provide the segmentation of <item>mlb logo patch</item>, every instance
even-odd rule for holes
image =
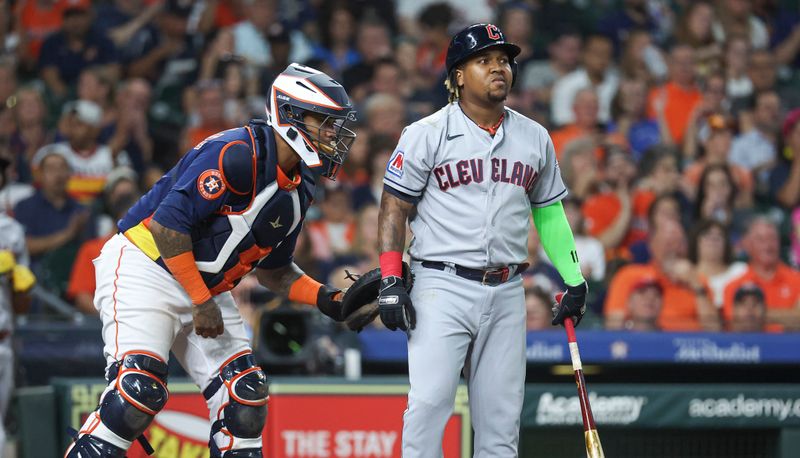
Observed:
[[[399,178],[403,177],[404,152],[399,150],[394,153],[394,154],[389,161],[386,171]]]

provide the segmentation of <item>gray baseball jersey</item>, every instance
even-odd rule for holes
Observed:
[[[11,338],[7,336],[0,340],[0,455],[4,449],[6,436],[3,424],[3,419],[7,411],[14,386],[13,369],[14,365]],[[29,265],[29,259],[25,241],[24,229],[20,224],[4,212],[0,210],[0,234],[4,234],[0,238],[0,250],[7,250],[13,253],[18,264]],[[11,331],[13,327],[12,287],[9,274],[0,276],[0,331]]]
[[[530,228],[530,206],[545,206],[562,199],[567,193],[559,171],[553,145],[545,127],[506,107],[503,123],[493,137],[465,115],[458,103],[451,103],[432,115],[412,124],[405,129],[387,166],[384,179],[386,185],[406,195],[418,198],[417,211],[410,224],[415,236],[410,248],[410,254],[414,259],[451,262],[469,267],[480,268],[522,263],[527,257],[527,235]]]
[[[25,242],[25,235],[23,226],[4,212],[0,211],[0,234],[4,234],[0,239],[0,250],[7,250],[13,253],[17,263],[28,266],[29,264],[29,257]],[[13,316],[11,284],[9,275],[4,275],[0,277],[0,331],[11,330],[13,326]]]

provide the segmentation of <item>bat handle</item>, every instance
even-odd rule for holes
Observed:
[[[567,335],[569,343],[577,343],[575,332],[574,325],[574,318],[570,317],[563,322]]]

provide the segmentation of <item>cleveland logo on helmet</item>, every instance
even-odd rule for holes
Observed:
[[[357,120],[356,112],[344,88],[328,75],[312,68],[293,63],[275,79],[270,89],[266,108],[267,114],[267,122],[294,150],[305,164],[312,168],[321,168],[321,175],[334,179],[356,136],[355,132],[345,126],[347,122],[353,122]],[[303,119],[307,112],[317,113],[326,117],[319,127],[308,126]],[[321,129],[333,129],[335,134],[332,141],[322,141]]]

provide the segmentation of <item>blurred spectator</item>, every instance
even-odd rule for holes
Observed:
[[[691,331],[703,329],[710,331],[720,330],[719,317],[707,294],[707,290],[686,256],[686,240],[684,230],[677,222],[667,221],[650,232],[650,250],[652,257],[651,262],[646,265],[634,264],[622,267],[612,278],[604,306],[605,325],[607,329],[622,329],[628,316],[627,305],[633,287],[643,279],[656,277],[663,291],[663,306],[657,322],[661,329],[668,331]]]
[[[57,149],[44,149],[34,157],[33,167],[37,170],[39,188],[34,195],[19,202],[14,209],[15,218],[25,227],[26,244],[31,257],[31,266],[42,286],[57,294],[63,293],[66,289],[72,263],[80,243],[88,235],[92,235],[88,225],[90,214],[88,210],[68,195],[67,187],[72,171],[70,157]]]
[[[313,46],[313,57],[324,62],[332,70],[334,78],[341,76],[344,69],[359,62],[360,56],[354,47],[356,22],[353,12],[349,9],[346,2],[326,2],[319,17],[320,42]]]
[[[453,19],[453,8],[445,2],[431,4],[421,11],[418,18],[420,29],[420,42],[418,47],[416,60],[418,73],[424,78],[426,87],[433,87],[438,81],[443,81],[446,55],[451,38],[449,27]]]
[[[364,113],[366,118],[367,128],[374,134],[386,135],[391,138],[398,139],[406,124],[406,119],[405,106],[402,99],[394,95],[381,93],[376,93],[368,98],[364,105]]]
[[[627,330],[640,332],[661,331],[658,321],[660,315],[663,307],[664,296],[662,287],[658,280],[655,276],[650,277],[644,276],[631,287],[630,294],[627,301],[627,319],[625,320],[623,328]]]
[[[582,39],[580,34],[577,30],[568,28],[559,32],[547,46],[548,60],[537,60],[529,63],[518,76],[519,79],[516,84],[520,85],[524,91],[531,92],[537,113],[541,113],[545,118],[549,118],[550,112],[551,96],[553,85],[557,80],[574,71],[578,66],[581,53]]]
[[[128,210],[139,199],[139,191],[135,182],[136,176],[128,169],[118,169],[111,173],[120,176],[116,178],[110,178],[105,189],[105,205],[113,221],[108,230],[102,233],[99,237],[88,240],[81,245],[78,251],[72,267],[66,295],[69,300],[73,301],[77,310],[85,314],[96,315],[97,311],[94,307],[93,303],[95,288],[95,272],[92,260],[98,257],[105,242],[118,232],[116,222],[124,216]]]
[[[376,205],[370,204],[361,208],[356,216],[355,223],[355,233],[352,242],[351,247],[349,251],[336,257],[334,264],[339,265],[345,265],[349,266],[349,270],[356,273],[364,273],[379,266],[379,258],[380,250],[378,244],[378,223],[379,207]],[[329,281],[338,280],[333,275],[338,271],[334,269],[331,274]]]
[[[582,209],[588,234],[597,238],[606,250],[607,259],[618,257],[628,258],[627,248],[633,243],[646,238],[646,216],[649,205],[653,198],[649,193],[635,189],[634,182],[637,172],[636,166],[627,152],[618,148],[612,148],[607,154],[604,170],[604,179],[599,190],[584,201]]]
[[[695,221],[707,219],[717,221],[724,225],[733,241],[738,241],[744,230],[744,224],[750,211],[748,208],[740,207],[736,205],[737,196],[744,191],[737,188],[730,167],[722,164],[714,164],[705,168],[701,177],[694,208],[693,217]]]
[[[620,8],[615,8],[600,19],[597,28],[600,33],[610,38],[612,42],[617,55],[621,52],[622,45],[629,37],[634,32],[639,30],[647,32],[649,34],[655,34],[657,27],[655,21],[651,18],[647,0],[623,0]]]
[[[732,36],[737,35],[747,37],[753,49],[762,49],[767,47],[769,43],[769,38],[766,26],[761,20],[752,13],[752,0],[717,0],[717,15],[718,19],[712,24],[712,29],[715,40],[720,43],[723,43]]]
[[[551,308],[554,301],[550,294],[539,286],[533,286],[525,289],[526,321],[526,331],[533,331],[550,330],[552,327],[551,321],[553,316]]]
[[[796,207],[792,212],[790,217],[791,219],[790,248],[790,253],[789,258],[792,265],[796,269],[800,268],[800,207]]]
[[[370,133],[367,129],[362,129],[354,141],[349,150],[347,155],[347,159],[342,165],[337,178],[337,182],[349,186],[353,189],[352,196],[354,209],[358,210],[363,203],[356,198],[357,193],[356,188],[368,184],[370,180],[368,159],[370,159],[371,147],[370,142],[371,140]]]
[[[776,158],[776,146],[780,130],[781,114],[781,102],[776,92],[771,90],[758,93],[755,97],[755,108],[753,112],[753,121],[751,125],[741,130],[739,135],[733,140],[729,157],[730,163],[740,166],[751,171],[754,179],[759,180],[759,176],[774,165]],[[762,182],[767,181],[762,178]]]
[[[563,180],[571,195],[577,199],[583,200],[591,196],[602,179],[601,165],[596,152],[597,146],[591,138],[580,138],[569,143],[564,150],[559,161]]]
[[[679,162],[679,154],[674,146],[670,145],[659,144],[652,147],[645,151],[638,164],[639,170],[639,176],[638,187],[643,190],[652,192],[654,198],[665,194],[673,194],[680,191],[681,181],[681,177],[678,166]],[[681,203],[681,208],[688,207],[688,201]]]
[[[515,58],[518,64],[520,71],[524,71],[529,62],[535,57],[534,40],[534,28],[533,11],[529,4],[518,1],[512,1],[502,4],[499,10],[496,24],[504,33],[506,41],[518,45],[521,51]]]
[[[13,59],[8,57],[0,57],[0,105],[4,105],[9,106],[10,98],[14,96],[18,88],[16,71],[17,73],[17,68]]]
[[[62,25],[59,31],[48,36],[43,43],[39,60],[39,72],[49,91],[56,97],[62,99],[67,96],[70,89],[77,81],[79,75],[83,69],[96,65],[105,65],[112,80],[119,79],[120,69],[114,44],[100,32],[92,28],[93,14],[91,0],[65,0]]]
[[[117,108],[117,117],[109,143],[113,148],[124,149],[129,157],[130,164],[137,172],[141,174],[149,162],[153,160],[154,145],[148,127],[148,114],[152,92],[149,82],[141,78],[132,78],[123,82],[118,86],[115,96],[115,104]]]
[[[118,165],[131,165],[127,153],[98,142],[103,116],[102,109],[95,103],[84,100],[67,103],[64,107],[63,124],[65,128],[66,141],[47,145],[38,151],[34,158],[34,162],[38,162],[37,158],[49,154],[54,150],[67,157],[72,168],[72,173],[68,187],[70,196],[84,203],[89,203],[102,192],[107,175]]]
[[[598,116],[599,108],[599,101],[596,92],[590,88],[585,88],[578,91],[575,95],[572,103],[573,119],[571,123],[551,132],[551,138],[553,142],[557,158],[560,158],[566,146],[571,142],[581,138],[588,137],[595,141],[599,140]],[[598,155],[598,160],[602,155],[601,150]]]
[[[669,222],[675,222],[682,225],[680,193],[672,192],[666,192],[658,195],[647,208],[646,233],[651,234],[657,230],[657,228]],[[649,240],[636,240],[629,246],[630,258],[633,263],[646,264],[650,262]]]
[[[581,262],[581,269],[582,273],[585,278],[595,282],[601,282],[605,278],[606,266],[604,248],[601,242],[596,238],[586,234],[584,217],[581,210],[582,202],[571,197],[568,197],[562,200],[567,219],[574,236],[578,256]]]
[[[374,18],[367,17],[361,20],[357,25],[355,46],[360,58],[358,62],[350,66],[343,71],[343,83],[352,99],[358,104],[369,94],[368,84],[375,73],[374,66],[386,58],[393,58],[392,41],[389,28],[383,23]]]
[[[290,32],[284,25],[279,22],[275,22],[269,28],[266,35],[271,57],[270,63],[260,69],[260,81],[256,78],[248,77],[248,79],[257,81],[256,93],[263,92],[262,87],[268,87],[274,80],[289,64],[292,51],[292,45]],[[251,74],[253,69],[251,65],[248,64],[246,74]],[[221,37],[226,32],[221,32],[217,37]],[[233,35],[228,32],[228,36],[233,40]]]
[[[244,0],[244,20],[238,23],[232,27],[233,43],[232,53],[244,57],[251,68],[262,68],[268,66],[272,63],[271,43],[267,39],[266,35],[274,24],[279,23],[277,16],[279,9],[277,0]],[[290,51],[289,60],[293,62],[303,62],[311,57],[311,47],[302,32],[296,31],[288,32],[290,39]],[[271,80],[265,83],[270,84]]]
[[[688,161],[694,160],[701,154],[700,133],[708,128],[709,120],[717,120],[721,118],[712,118],[715,114],[727,120],[730,113],[729,104],[726,93],[724,76],[720,73],[713,73],[700,82],[701,98],[692,111],[685,117],[686,121],[684,139],[682,145],[684,158]]]
[[[349,189],[341,187],[327,189],[320,207],[322,218],[307,225],[315,260],[326,262],[331,262],[335,257],[348,253],[351,249],[355,234],[356,226],[351,203]]]
[[[784,106],[788,108],[796,107],[800,106],[800,91],[794,81],[790,80],[783,82],[778,80],[778,73],[779,65],[775,55],[770,51],[765,49],[763,50],[753,50],[750,54],[748,65],[748,76],[753,86],[753,95],[768,90],[776,90]],[[754,106],[754,99],[752,95],[748,97],[739,98],[732,100],[732,110],[737,114],[743,110],[745,111],[752,110]]]
[[[724,49],[724,67],[726,79],[726,92],[728,96],[732,98],[747,97],[751,95],[753,91],[753,84],[747,74],[747,66],[749,59],[750,48],[747,39],[742,36],[732,36],[726,41]]]
[[[770,172],[769,178],[770,188],[770,195],[773,201],[785,208],[792,208],[800,204],[800,108],[796,108],[786,115],[782,128],[783,148],[780,152],[778,160]]]
[[[717,308],[721,308],[724,300],[724,289],[731,280],[743,274],[747,268],[746,263],[733,260],[733,252],[727,227],[719,221],[704,219],[697,222],[690,235],[688,253],[688,258],[695,266],[697,272],[708,285],[713,303]]]
[[[608,130],[619,132],[627,141],[630,146],[634,161],[638,163],[647,149],[659,143],[667,145],[671,144],[671,138],[663,111],[664,103],[659,103],[656,112],[656,118],[648,118],[647,113],[647,87],[644,81],[635,79],[623,79],[612,103],[612,117],[614,122]]]
[[[97,14],[93,25],[113,42],[118,52],[121,63],[125,66],[143,57],[149,49],[153,47],[157,40],[158,30],[154,23],[154,19],[164,8],[165,2],[160,1],[154,2],[143,0],[114,0],[110,2],[102,3],[97,6]]]
[[[522,270],[521,274],[525,288],[529,288],[537,286],[547,293],[549,297],[554,297],[555,294],[566,289],[563,280],[554,266],[549,262],[549,258],[545,256],[540,256],[543,250],[535,225],[531,223],[531,228],[528,235],[528,257],[526,261],[523,265],[527,265],[527,269]]]
[[[79,74],[76,93],[79,100],[86,100],[94,103],[101,108],[103,115],[101,121],[101,133],[99,139],[103,142],[107,141],[113,128],[113,125],[118,115],[113,99],[113,85],[104,67],[87,67]]]
[[[774,51],[779,65],[793,65],[796,69],[800,64],[800,16],[796,7],[790,7],[791,2],[780,5],[777,0],[753,0],[753,13],[765,23],[770,36],[770,46]]]
[[[43,146],[53,141],[53,134],[47,129],[47,112],[42,92],[33,86],[20,88],[15,97],[14,113],[15,129],[10,138],[10,147],[16,167],[15,173],[17,182],[32,183],[33,179],[30,168],[30,163],[35,153]]]
[[[667,73],[667,66],[663,55],[660,49],[654,45],[652,36],[646,30],[637,30],[631,32],[626,40],[620,64],[620,71],[623,76],[628,78],[640,80],[648,84],[664,81]]]
[[[731,318],[728,323],[728,330],[734,332],[764,332],[767,326],[766,319],[767,313],[764,293],[760,287],[754,283],[744,283],[736,291],[734,295]]]
[[[608,38],[598,35],[593,35],[586,39],[582,59],[582,67],[558,79],[553,86],[551,105],[551,121],[556,125],[563,125],[575,122],[575,116],[572,107],[577,94],[581,89],[592,88],[597,92],[599,106],[598,119],[602,122],[608,122],[610,118],[610,107],[619,82],[616,71],[613,67],[612,54],[612,44]]]
[[[761,217],[753,219],[749,225],[741,244],[748,256],[748,267],[745,273],[731,281],[726,287],[724,293],[724,316],[729,321],[732,317],[734,294],[743,284],[751,282],[757,285],[763,290],[766,301],[768,323],[777,323],[789,330],[800,330],[800,272],[784,264],[780,258],[780,242],[778,230],[775,224],[768,219]]]
[[[368,146],[369,155],[366,165],[366,170],[368,177],[368,181],[356,187],[353,191],[353,202],[354,208],[359,209],[363,206],[369,204],[379,205],[383,188],[383,179],[385,170],[396,145],[396,141],[393,137],[389,137],[382,135],[370,135]],[[359,139],[363,134],[359,133]]]
[[[153,133],[175,141],[176,125],[184,121],[182,107],[184,89],[194,83],[200,70],[198,57],[203,46],[204,36],[200,34],[190,34],[189,29],[190,15],[193,9],[193,3],[180,0],[166,0],[163,9],[156,18],[158,29],[157,40],[149,44],[141,53],[142,57],[131,62],[128,66],[128,77],[144,78],[152,85],[155,95],[152,113],[159,128]]]
[[[193,119],[189,121],[189,126],[183,134],[180,149],[181,156],[208,137],[216,133],[236,126],[232,121],[225,118],[225,101],[222,86],[219,80],[200,81],[194,88],[193,96],[190,100],[190,107],[187,111]]]
[[[34,70],[37,64],[45,38],[49,35],[56,32],[61,28],[64,8],[67,2],[61,0],[19,0],[14,7],[15,13],[14,30],[21,43],[16,47],[21,68],[28,72]]]
[[[588,138],[594,141],[598,145],[594,152],[599,160],[603,158],[604,152],[601,146],[607,143],[612,143],[627,147],[627,141],[622,134],[614,132],[607,134],[605,126],[599,122],[599,99],[595,91],[590,88],[579,89],[575,96],[573,103],[574,122],[563,127],[551,133],[551,138],[553,142],[557,158],[560,158],[562,152],[569,143],[581,138]]]
[[[707,168],[712,165],[720,165],[727,168],[733,179],[734,189],[732,189],[734,201],[738,207],[747,207],[752,204],[754,187],[752,176],[748,170],[738,165],[731,165],[728,160],[732,142],[732,130],[727,120],[722,115],[711,115],[707,121],[707,125],[702,128],[698,134],[704,153],[701,158],[685,169],[683,176],[688,190],[697,198],[702,182],[702,178]],[[717,206],[723,202],[715,202]]]
[[[695,84],[694,51],[689,45],[677,44],[670,50],[668,62],[669,78],[666,83],[658,87],[651,89],[648,99],[648,114],[651,118],[655,119],[662,103],[664,114],[672,140],[678,144],[682,143],[687,121],[686,114],[692,112],[702,97]]]
[[[675,38],[678,43],[688,45],[694,50],[696,74],[700,77],[704,77],[721,69],[721,61],[722,47],[715,40],[712,31],[712,24],[715,20],[715,12],[714,7],[710,2],[702,0],[690,1],[677,23],[677,28],[675,32]]]

